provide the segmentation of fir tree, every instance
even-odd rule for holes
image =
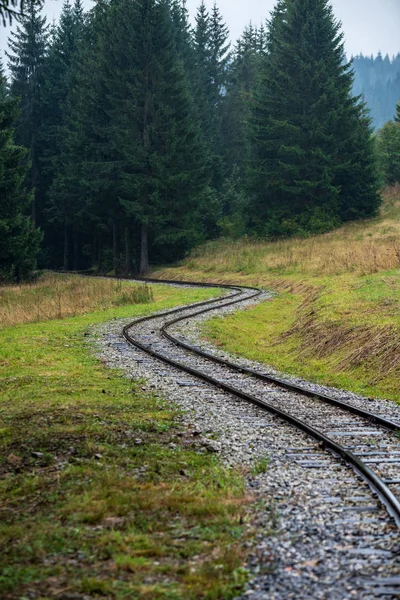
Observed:
[[[205,4],[204,0],[202,0],[197,12],[195,20],[196,22],[194,34],[195,66],[195,95],[198,113],[200,118],[203,134],[205,139],[209,139],[212,131],[212,115],[210,107],[212,100],[212,83],[210,71],[210,64],[211,56],[209,43],[211,34],[210,27],[210,17]]]
[[[377,135],[377,147],[379,163],[384,181],[385,184],[390,184],[400,183],[400,120],[388,121],[379,131]]]
[[[211,14],[210,21],[210,38],[209,42],[210,50],[210,63],[209,68],[212,87],[212,100],[218,115],[225,91],[227,82],[228,66],[230,58],[230,52],[229,31],[223,19],[219,9],[216,3],[214,3]]]
[[[223,159],[223,111],[227,82],[230,44],[228,40],[229,31],[215,2],[210,16],[203,0],[200,5],[196,17],[196,24],[194,38],[196,65],[196,79],[195,96],[203,134],[203,138],[209,149],[208,155],[213,188],[221,192],[225,173],[225,167]]]
[[[210,18],[210,39],[209,43],[210,55],[209,71],[211,84],[211,106],[210,104],[211,132],[210,141],[213,154],[211,158],[212,168],[212,179],[214,187],[221,192],[227,173],[226,164],[224,160],[224,143],[223,120],[226,101],[226,92],[228,77],[228,66],[230,59],[230,52],[229,31],[224,21],[216,3],[214,3]]]
[[[66,182],[68,172],[72,167],[68,159],[70,151],[70,143],[68,127],[71,108],[70,96],[74,85],[73,65],[76,58],[77,48],[83,32],[83,12],[80,0],[75,0],[74,5],[70,4],[69,0],[65,0],[58,25],[54,31],[47,59],[44,66],[42,101],[44,113],[41,135],[45,149],[43,156],[44,188],[46,193],[48,216],[51,226],[46,228],[46,233],[49,238],[53,238],[54,228],[58,234],[58,226],[62,224],[63,230],[64,247],[63,258],[64,268],[68,269],[70,265],[70,249],[73,245],[74,260],[73,265],[74,269],[78,269],[78,259],[77,242],[79,213],[76,197],[71,194]],[[78,160],[76,155],[74,161]]]
[[[9,67],[11,75],[11,94],[20,99],[20,110],[15,133],[17,143],[24,146],[28,149],[28,155],[31,166],[29,174],[29,186],[37,191],[32,205],[32,221],[36,222],[37,211],[41,209],[41,199],[36,195],[40,185],[41,169],[40,160],[42,149],[39,133],[41,129],[42,120],[41,95],[42,70],[47,50],[47,40],[48,30],[45,17],[41,15],[41,6],[31,0],[27,4],[27,11],[19,20],[20,24],[9,39],[9,52],[6,53],[9,59]]]
[[[63,157],[63,168],[58,179],[59,188],[62,192],[63,205],[70,210],[68,222],[79,219],[80,230],[85,226],[91,247],[92,263],[100,270],[113,270],[117,274],[121,269],[121,242],[123,229],[126,239],[131,226],[124,217],[124,212],[119,200],[121,186],[120,151],[115,139],[116,122],[113,123],[113,104],[107,82],[115,77],[111,59],[105,55],[104,46],[113,27],[113,18],[116,7],[111,8],[108,2],[99,1],[89,14],[72,68],[73,75],[68,98],[68,111],[66,123],[65,150]],[[71,232],[64,232],[64,265],[69,255]],[[132,245],[127,238],[126,248],[131,251]],[[132,263],[128,256],[125,263]],[[113,254],[110,261],[110,248]],[[75,207],[71,211],[68,207]],[[69,223],[67,229],[71,229]]]
[[[224,110],[223,127],[224,153],[228,172],[237,171],[236,178],[238,177],[238,173],[243,176],[249,160],[249,154],[248,123],[250,116],[252,97],[259,74],[261,61],[264,54],[259,45],[259,31],[251,25],[246,27],[242,36],[238,41],[234,49],[232,62],[230,66]]]
[[[185,71],[190,83],[192,92],[194,93],[195,71],[195,57],[192,36],[192,29],[189,22],[189,15],[185,0],[171,0],[170,7],[170,12],[173,24],[175,41],[177,51],[183,63]]]
[[[71,105],[75,107],[69,127],[73,135],[73,146],[75,150],[70,154],[74,165],[69,181],[73,189],[80,186],[85,197],[86,213],[95,233],[93,245],[96,249],[98,269],[113,269],[116,274],[121,270],[121,248],[122,230],[125,230],[126,248],[132,252],[132,246],[130,242],[131,224],[128,219],[123,220],[124,214],[119,198],[121,187],[121,153],[115,134],[116,122],[113,123],[114,95],[115,89],[109,94],[109,86],[115,75],[111,56],[107,56],[104,48],[108,43],[109,32],[114,28],[114,19],[117,6],[110,7],[109,2],[98,2],[91,14],[83,42],[81,55],[82,59],[78,72],[78,81],[76,86],[77,98]],[[112,263],[102,262],[111,241]],[[128,255],[124,260],[131,265],[132,261]],[[78,153],[79,158],[78,165],[75,157]]]
[[[5,79],[0,65],[0,279],[7,280],[15,279],[20,280],[29,274],[35,267],[41,236],[39,230],[35,230],[27,213],[33,199],[33,193],[28,190],[26,184],[27,172],[29,165],[26,160],[26,149],[14,144],[14,126],[18,115],[17,100],[7,97]]]
[[[169,248],[170,259],[179,256],[196,238],[198,227],[197,207],[204,193],[206,181],[204,170],[205,159],[186,78],[175,45],[168,3],[148,0],[132,3],[128,0],[121,0],[113,9],[104,46],[104,73],[107,96],[112,105],[110,139],[114,152],[112,157],[114,168],[120,170],[118,189],[121,205],[132,220],[141,226],[140,273],[147,272],[149,265],[149,249]]]
[[[267,38],[268,54],[263,64],[262,77],[256,94],[252,120],[252,136],[254,153],[249,176],[252,199],[251,215],[253,223],[259,230],[275,235],[322,231],[344,220],[375,215],[379,202],[370,127],[363,104],[351,95],[353,74],[344,60],[343,37],[327,0],[281,0],[274,11]]]

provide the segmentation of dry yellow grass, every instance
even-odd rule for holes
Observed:
[[[267,243],[262,241],[240,240],[235,241],[225,240],[210,243],[196,250],[184,263],[185,268],[212,273],[236,272],[244,275],[253,273],[287,274],[300,273],[304,276],[339,275],[346,273],[353,273],[364,275],[395,269],[400,265],[400,185],[384,190],[384,201],[380,216],[375,219],[348,224],[332,232],[306,239],[294,239]]]
[[[380,215],[373,219],[350,223],[332,232],[307,239],[296,239],[274,242],[243,240],[220,240],[199,248],[179,266],[159,273],[160,277],[185,280],[206,280],[223,283],[239,283],[267,288],[281,292],[280,296],[258,308],[227,319],[222,323],[214,322],[208,329],[213,339],[232,351],[271,364],[280,370],[365,394],[400,400],[400,200],[400,185],[384,190],[384,200]]]
[[[152,293],[148,286],[137,285],[124,281],[101,278],[96,279],[75,275],[48,274],[42,276],[31,284],[0,286],[0,327],[5,327],[21,323],[37,322],[63,318],[118,306],[148,302],[152,300]]]

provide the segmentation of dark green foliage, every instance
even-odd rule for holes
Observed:
[[[377,135],[377,148],[380,166],[383,178],[385,183],[388,184],[400,183],[400,106],[397,104],[397,116],[394,121],[390,121],[380,129]]]
[[[212,94],[211,90],[212,84],[210,73],[210,50],[209,46],[210,36],[210,18],[207,10],[204,1],[202,0],[196,16],[196,24],[194,34],[195,66],[195,87],[196,101],[204,135],[206,138],[211,132],[212,126],[210,122],[210,106]]]
[[[369,122],[362,103],[351,96],[353,74],[344,60],[343,37],[327,0],[282,0],[277,5],[270,24],[267,44],[268,54],[263,63],[261,79],[256,92],[252,120],[252,143],[253,153],[249,175],[251,199],[250,224],[258,230],[273,236],[314,233],[326,230],[345,220],[375,215],[379,202]]]
[[[231,53],[228,29],[216,4],[209,11],[201,1],[193,29],[190,25],[185,0],[97,0],[92,10],[83,16],[81,0],[65,0],[60,19],[48,35],[45,21],[34,0],[27,3],[27,13],[10,42],[11,93],[20,99],[21,112],[16,125],[15,143],[26,147],[25,165],[28,189],[35,191],[32,216],[45,232],[44,246],[40,259],[40,266],[120,272],[147,271],[150,261],[160,263],[179,259],[196,244],[219,235],[304,235],[324,231],[345,221],[374,215],[378,206],[375,148],[365,104],[352,96],[353,74],[345,59],[339,25],[334,21],[328,0],[279,0],[267,28],[248,26]],[[397,179],[392,172],[397,162],[396,122],[383,129],[377,139],[378,156],[389,182]],[[18,214],[24,220],[27,202]],[[4,84],[0,93],[6,98]]]
[[[68,121],[68,141],[69,147],[65,183],[65,191],[72,194],[73,201],[77,197],[80,205],[81,224],[85,224],[90,233],[88,241],[89,260],[100,269],[120,271],[120,239],[122,231],[122,211],[118,196],[120,173],[119,164],[116,158],[120,152],[111,136],[114,130],[111,123],[112,105],[107,93],[106,74],[102,61],[104,44],[110,25],[110,8],[107,2],[98,2],[89,15],[77,55],[74,72],[75,79],[69,102],[70,114]]]
[[[76,1],[74,6],[70,5],[69,0],[65,0],[62,10],[58,26],[54,28],[47,58],[43,71],[42,106],[44,113],[41,134],[45,147],[43,159],[46,167],[46,187],[50,189],[54,176],[54,172],[60,171],[57,162],[64,140],[66,114],[68,110],[68,97],[71,81],[71,69],[82,28],[83,13],[80,0]]]
[[[73,245],[70,240],[77,235],[80,209],[78,195],[72,192],[72,186],[67,183],[75,167],[71,161],[71,138],[69,129],[71,114],[71,104],[74,87],[78,44],[83,33],[83,12],[80,0],[76,0],[73,6],[65,0],[59,23],[52,33],[52,38],[43,73],[42,105],[43,109],[43,121],[41,133],[44,149],[42,157],[43,177],[43,186],[46,193],[46,237],[51,246],[54,231],[62,235],[64,242],[63,262],[66,269],[72,266],[78,268],[78,254],[74,251],[74,260],[70,263],[70,249]]]
[[[371,217],[376,215],[381,203],[381,198],[379,192],[379,175],[377,161],[376,150],[372,133],[370,116],[364,104],[360,103],[355,106],[355,112],[349,113],[348,117],[344,122],[346,123],[343,138],[343,146],[338,146],[338,152],[336,160],[336,176],[335,180],[340,186],[340,207],[339,216],[342,221],[349,221]]]
[[[246,234],[246,213],[248,204],[246,194],[243,188],[242,180],[240,174],[239,167],[233,167],[231,175],[226,180],[220,198],[220,202],[223,212],[219,222],[221,234],[224,237],[232,238],[236,239]]]
[[[43,119],[43,115],[41,103],[41,86],[43,82],[43,65],[46,57],[47,47],[47,31],[46,18],[41,15],[41,8],[36,2],[29,0],[26,4],[26,11],[24,16],[19,19],[20,24],[9,38],[9,50],[8,54],[11,79],[10,91],[12,95],[20,100],[20,109],[15,132],[16,143],[27,148],[30,163],[29,180],[30,187],[36,192],[32,204],[32,221],[36,222],[38,212],[42,211],[42,200],[39,196],[41,180],[41,168],[40,159],[43,149],[41,144],[40,135]]]
[[[211,97],[213,106],[216,108],[216,114],[218,118],[223,100],[228,74],[228,66],[230,59],[230,52],[229,31],[225,23],[216,3],[214,3],[211,14],[209,24],[209,31],[210,35],[209,42],[209,69],[211,85]]]
[[[240,176],[244,176],[250,154],[250,139],[248,133],[248,124],[251,112],[252,95],[259,77],[262,61],[265,54],[265,33],[263,29],[258,30],[251,25],[245,29],[242,37],[238,41],[234,49],[227,82],[227,91],[224,110],[223,124],[224,152],[228,173],[232,173],[233,169],[238,169]]]
[[[186,5],[186,0],[170,0],[170,11],[173,27],[176,49],[183,63],[185,72],[188,78],[192,93],[194,92],[195,72],[195,53],[193,43],[193,33],[189,21],[189,14]]]
[[[225,141],[223,131],[223,119],[230,55],[229,32],[216,4],[214,4],[210,15],[207,10],[204,1],[202,1],[197,12],[194,36],[195,62],[195,96],[204,141],[208,148],[209,165],[211,176],[212,185],[217,191],[221,191],[226,173],[226,164],[224,160],[224,149]]]
[[[14,144],[14,127],[18,112],[17,101],[8,97],[5,87],[5,80],[0,68],[0,280],[23,279],[35,268],[37,255],[41,238],[41,233],[33,227],[31,220],[27,215],[34,195],[28,191],[26,184],[26,177],[29,166],[26,160],[26,150]]]
[[[104,44],[103,63],[106,95],[110,103],[110,139],[114,149],[112,163],[120,175],[116,190],[121,206],[128,218],[141,227],[141,273],[148,269],[148,247],[163,248],[163,254],[169,258],[175,258],[192,245],[198,235],[197,210],[207,182],[204,169],[205,159],[188,84],[174,41],[174,34],[167,3],[145,0],[133,4],[128,0],[120,0],[112,9]]]

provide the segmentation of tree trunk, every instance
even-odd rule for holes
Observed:
[[[114,274],[117,275],[119,270],[119,249],[118,228],[116,222],[114,222],[113,225],[113,260]]]
[[[91,266],[95,266],[97,262],[97,238],[95,234],[94,234],[92,239],[92,243],[91,262]]]
[[[102,239],[101,234],[98,235],[97,246],[97,253],[98,271],[101,272],[102,270]]]
[[[78,231],[74,228],[73,233],[73,268],[74,272],[79,270],[79,235]]]
[[[146,89],[143,116],[143,144],[146,154],[150,152],[150,137],[148,125],[150,106],[150,95],[149,91],[150,85],[150,65],[147,61],[145,71],[145,91]],[[148,242],[148,229],[146,224],[142,222],[141,229],[141,240],[140,263],[140,275],[146,274],[149,269]],[[146,207],[149,203],[149,198],[148,191],[147,188],[142,200]],[[151,172],[147,172],[147,176],[149,177]],[[146,168],[149,170],[149,166]]]
[[[126,226],[125,231],[125,270],[127,275],[131,274],[132,270],[132,250],[131,245],[130,230],[129,226]]]
[[[67,222],[65,219],[64,224],[64,250],[63,267],[64,271],[68,271],[69,267],[69,231]]]
[[[149,269],[148,243],[148,232],[147,225],[142,224],[141,231],[141,250],[140,271],[140,275],[144,275]]]

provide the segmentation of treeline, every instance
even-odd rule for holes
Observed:
[[[355,74],[354,91],[354,95],[362,95],[369,109],[375,130],[379,129],[386,123],[394,118],[396,105],[400,98],[400,53],[391,59],[388,55],[384,57],[380,53],[375,57],[373,56],[367,57],[360,54],[353,59],[352,63]]]
[[[374,215],[379,207],[377,164],[370,121],[364,103],[352,94],[354,79],[350,65],[345,63],[343,39],[328,0],[279,0],[266,28],[247,27],[234,48],[230,47],[228,30],[216,4],[209,12],[203,2],[198,9],[194,28],[190,26],[184,0],[99,0],[89,13],[84,14],[80,0],[65,1],[59,23],[50,28],[37,5],[32,2],[9,41],[9,86],[1,76],[0,116],[19,98],[19,116],[8,117],[9,133],[2,153],[19,152],[19,201],[7,187],[1,197],[0,223],[7,223],[4,206],[15,204],[26,228],[26,208],[32,193],[29,257],[34,257],[42,230],[44,238],[39,259],[40,267],[145,273],[151,263],[175,261],[200,242],[221,235],[254,235],[272,238],[290,235],[306,235],[327,230],[345,221]],[[17,274],[16,262],[0,256],[0,272]],[[7,166],[0,153],[0,190]]]

